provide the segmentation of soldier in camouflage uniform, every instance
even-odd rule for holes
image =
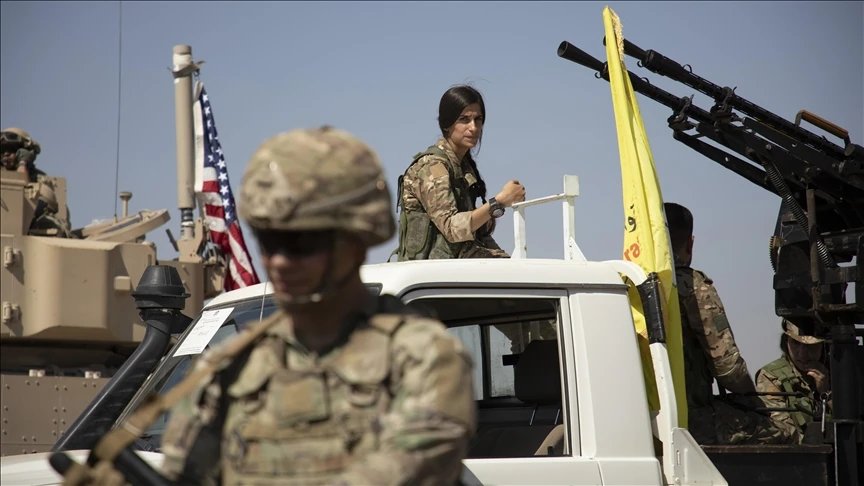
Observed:
[[[759,392],[768,393],[786,392],[800,394],[796,396],[788,396],[770,395],[761,397],[768,407],[799,409],[795,412],[782,411],[772,412],[772,418],[775,422],[795,431],[797,442],[803,442],[809,424],[815,421],[821,421],[823,410],[827,419],[832,409],[829,374],[828,369],[819,361],[823,358],[824,340],[818,337],[801,335],[799,328],[790,322],[783,319],[781,324],[783,328],[780,345],[782,356],[759,370],[756,375],[756,387]]]
[[[484,98],[475,88],[463,85],[453,87],[446,91],[440,100],[438,121],[442,136],[425,151],[415,155],[411,164],[399,180],[397,207],[401,205],[398,248],[393,252],[400,261],[431,259],[475,258],[509,258],[509,254],[499,246],[492,236],[496,219],[504,215],[505,208],[525,200],[525,188],[515,180],[509,181],[496,197],[486,199],[486,186],[471,152],[481,141],[486,114]],[[520,341],[528,338],[527,324],[520,335],[518,326],[494,326],[512,342],[512,353],[521,352]],[[556,328],[545,323],[540,325],[544,334],[556,336]],[[478,197],[484,202],[478,209],[475,202]]]
[[[31,185],[33,198],[35,197],[36,207],[30,229],[34,234],[43,234],[44,230],[48,230],[60,237],[71,237],[70,215],[67,206],[65,215],[60,216],[53,180],[42,171],[35,167],[35,161],[42,148],[26,131],[19,128],[7,128],[0,131],[0,164],[4,170],[20,172],[24,174]]]
[[[413,314],[395,296],[371,297],[358,274],[369,247],[388,241],[395,231],[391,200],[380,160],[364,143],[344,131],[325,127],[282,133],[264,142],[252,157],[243,178],[237,213],[254,231],[279,309],[267,324],[269,328],[242,353],[221,365],[173,408],[163,441],[163,473],[173,480],[205,485],[375,485],[398,484],[443,485],[456,483],[476,424],[471,357],[439,321]],[[220,353],[218,345],[207,353]]]
[[[7,128],[0,131],[0,150],[2,150],[2,167],[7,170],[12,171],[16,171],[25,174],[29,182],[37,182],[37,176],[43,174],[35,168],[35,159],[41,151],[41,146],[25,131],[19,128]]]
[[[456,86],[445,92],[440,101],[438,119],[442,137],[425,151],[417,154],[404,174],[400,176],[396,207],[401,206],[398,248],[394,251],[399,261],[433,259],[468,258],[509,258],[492,237],[496,218],[503,216],[505,208],[525,200],[525,188],[517,181],[509,181],[498,195],[486,201],[486,187],[471,153],[480,142],[486,115],[485,104],[480,92],[468,86]],[[482,207],[476,208],[475,202],[478,197],[483,201]]]
[[[682,325],[682,336],[685,364],[685,381],[687,394],[689,431],[699,444],[766,444],[785,443],[792,440],[791,431],[774,423],[768,416],[752,409],[766,407],[758,397],[746,394],[755,393],[756,389],[745,362],[737,346],[722,303],[711,279],[702,272],[691,268],[693,237],[693,218],[689,210],[675,203],[665,203],[665,210],[674,257]],[[715,378],[721,390],[728,390],[732,395],[722,399],[714,396],[712,387]]]

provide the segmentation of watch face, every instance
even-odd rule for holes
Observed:
[[[492,211],[492,216],[496,218],[502,217],[505,211],[501,206],[494,208]]]

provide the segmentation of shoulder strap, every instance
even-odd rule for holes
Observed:
[[[401,206],[401,200],[404,176],[406,175],[408,170],[421,158],[428,155],[434,155],[449,159],[446,153],[436,145],[432,145],[423,152],[419,152],[413,156],[412,161],[403,173],[403,174],[398,177],[396,195],[396,211],[398,212]],[[448,172],[450,172],[452,178],[452,172],[448,164]]]
[[[404,322],[406,316],[402,314],[385,314],[377,314],[371,317],[368,322],[371,327],[389,336],[393,334]]]
[[[102,460],[113,461],[117,455],[131,444],[160,417],[174,406],[180,399],[193,391],[199,384],[200,380],[217,369],[221,364],[239,354],[257,341],[275,324],[279,322],[282,313],[277,312],[269,317],[245,329],[234,338],[229,340],[221,347],[201,356],[195,366],[180,383],[163,395],[151,393],[128,419],[106,434],[93,449],[91,455]]]
[[[781,357],[763,366],[764,371],[769,371],[773,373],[774,371],[785,367],[785,360]]]

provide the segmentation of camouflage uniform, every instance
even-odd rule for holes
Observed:
[[[288,316],[281,311],[272,316],[272,326],[244,352],[221,364],[173,408],[163,441],[164,472],[170,479],[212,485],[312,485],[455,484],[476,425],[471,357],[439,321],[409,314],[396,297],[384,296],[344,324],[344,338],[319,354],[306,349],[295,339]],[[366,145],[343,131],[326,128],[283,133],[265,142],[253,156],[244,176],[238,213],[252,228],[291,231],[338,229],[355,233],[370,247],[390,239],[395,230],[390,199],[379,159]]]
[[[741,395],[756,390],[743,358],[737,346],[722,303],[710,278],[675,258],[677,284],[682,322],[682,336],[685,364],[685,382],[687,394],[689,431],[699,444],[761,444],[784,443],[790,441],[789,432],[772,423],[769,417],[753,411],[746,411],[751,402]],[[715,378],[722,389],[729,390],[733,395],[725,400],[714,397],[712,386]]]
[[[459,160],[446,139],[442,137],[425,152],[416,155],[412,163],[400,179],[397,198],[402,208],[400,218],[399,245],[395,253],[400,261],[430,259],[469,258],[509,258],[509,254],[502,250],[491,236],[476,238],[471,229],[471,213],[476,207],[470,189],[478,180],[469,163]]]
[[[67,205],[65,215],[59,215],[59,206],[56,198],[54,180],[42,171],[35,167],[35,159],[41,151],[41,146],[25,131],[19,128],[7,128],[0,131],[3,145],[3,170],[16,171],[22,167],[26,167],[36,205],[30,229],[33,234],[41,234],[45,230],[55,230],[56,236],[63,237],[71,237],[70,215]],[[15,152],[6,152],[7,147],[11,147]]]
[[[793,412],[782,411],[771,412],[771,416],[775,423],[793,431],[797,442],[802,442],[808,424],[815,420],[821,420],[821,407],[825,406],[819,401],[819,396],[809,377],[802,374],[792,362],[788,355],[784,352],[781,357],[761,368],[756,375],[756,383],[757,391],[765,393],[776,393],[781,392],[800,393],[801,396],[761,396],[767,407],[776,408],[797,408],[801,411]],[[790,327],[783,332],[790,338],[805,344],[816,344],[823,343],[822,339],[811,336],[801,336],[794,325],[786,324]],[[826,411],[826,417],[830,416]]]

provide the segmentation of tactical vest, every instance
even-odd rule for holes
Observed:
[[[358,325],[335,357],[322,364],[299,370],[289,369],[288,356],[292,351],[281,336],[268,336],[253,350],[240,373],[224,391],[231,401],[224,416],[222,448],[222,483],[234,485],[305,485],[332,484],[333,479],[358,459],[381,448],[381,439],[376,426],[381,415],[389,409],[393,398],[390,388],[392,362],[391,347],[392,338],[410,312],[403,306],[399,314],[379,314]]]
[[[706,406],[710,404],[713,398],[713,376],[700,342],[688,329],[682,333],[683,354],[685,365],[685,383],[688,407],[695,408]],[[686,318],[682,309],[682,318]]]
[[[713,399],[713,384],[714,378],[707,358],[700,342],[688,324],[688,314],[683,302],[679,295],[679,302],[682,321],[682,343],[685,368],[685,384],[688,408],[692,409],[709,405]]]
[[[779,387],[782,392],[797,393],[801,393],[806,395],[802,397],[796,396],[790,396],[782,397],[787,402],[787,408],[800,408],[809,411],[814,415],[812,419],[808,418],[808,415],[801,411],[789,412],[797,428],[803,434],[806,425],[816,419],[821,420],[821,416],[817,416],[818,403],[813,397],[813,391],[808,383],[795,373],[794,365],[784,356],[764,366],[763,370],[775,376],[781,385]],[[826,412],[826,419],[828,415]]]
[[[398,246],[391,255],[396,254],[399,261],[458,258],[467,242],[450,243],[443,235],[434,224],[425,211],[406,211],[403,206],[399,219]],[[458,212],[470,211],[475,209],[470,194],[469,185],[464,177],[456,177],[451,166],[447,162],[449,180]],[[449,160],[448,156],[442,149],[433,145],[424,152],[416,154],[408,168],[398,179],[397,194],[397,212],[402,201],[403,185],[404,178],[410,168],[422,157],[429,155],[439,156]]]

